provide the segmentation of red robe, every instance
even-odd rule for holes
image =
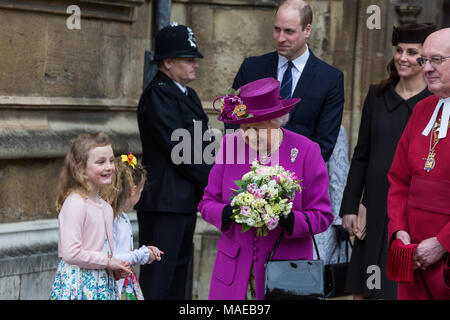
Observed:
[[[396,232],[402,230],[408,232],[411,238],[411,243],[419,243],[424,240],[435,236],[439,242],[447,251],[443,258],[423,271],[419,269],[414,270],[414,285],[398,284],[398,299],[450,299],[450,273],[448,269],[448,261],[450,249],[450,127],[446,137],[440,140],[436,146],[435,166],[430,172],[424,171],[425,161],[429,152],[431,131],[428,136],[423,136],[422,132],[426,127],[439,100],[437,96],[433,95],[418,102],[398,144],[396,152],[388,177],[389,182],[388,205],[388,238],[391,243]]]

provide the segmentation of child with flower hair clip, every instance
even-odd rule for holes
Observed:
[[[133,235],[130,220],[125,212],[131,209],[138,201],[145,184],[147,176],[147,172],[141,165],[137,163],[136,157],[131,153],[127,155],[123,155],[116,157],[115,162],[116,169],[111,186],[105,189],[103,193],[104,197],[112,206],[114,213],[114,257],[119,259],[128,261],[131,266],[142,264],[151,263],[155,260],[160,261],[162,252],[157,247],[145,245],[138,249],[133,250]],[[135,273],[132,271],[130,276],[124,279],[117,280],[117,285],[118,291],[122,300],[143,300],[144,298]]]
[[[128,262],[113,258],[113,208],[98,195],[103,186],[109,185],[115,168],[114,163],[114,156],[110,140],[106,134],[101,132],[80,134],[73,142],[66,156],[62,171],[60,175],[57,196],[56,207],[59,212],[58,219],[58,255],[61,259],[58,265],[54,282],[52,287],[50,299],[55,300],[115,300],[117,296],[115,279],[113,273],[128,276],[131,272]]]

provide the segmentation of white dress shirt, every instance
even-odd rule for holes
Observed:
[[[183,93],[187,95],[187,87],[182,85],[178,82],[174,80],[172,80]]]
[[[310,53],[308,46],[306,44],[306,49],[304,53],[300,56],[291,61],[295,65],[292,69],[292,86],[291,97],[296,87],[309,57]],[[281,84],[283,77],[285,70],[286,72],[288,59],[278,54],[278,59],[277,78]]]

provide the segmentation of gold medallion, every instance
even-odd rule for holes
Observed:
[[[433,158],[430,154],[426,160],[424,168],[425,171],[430,172],[435,166],[435,161],[434,156]]]
[[[423,160],[425,160],[424,170],[428,172],[428,173],[432,170],[434,169],[435,165],[436,147],[440,139],[439,139],[437,131],[439,130],[440,124],[440,119],[435,122],[435,123],[433,127],[432,132],[430,135],[430,139],[429,152],[427,158],[423,158]]]

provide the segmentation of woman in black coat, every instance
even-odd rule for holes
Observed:
[[[356,232],[359,207],[367,211],[366,234],[363,240],[355,237],[350,265],[347,275],[345,291],[354,295],[354,299],[397,299],[396,283],[386,278],[386,266],[388,253],[387,232],[387,203],[388,185],[387,174],[390,168],[398,142],[416,103],[430,95],[421,69],[416,60],[421,55],[422,45],[426,37],[437,28],[432,24],[414,24],[394,28],[392,36],[392,43],[395,49],[394,57],[388,65],[389,78],[376,85],[371,86],[364,102],[358,139],[354,152],[339,215],[343,217],[343,226],[351,235]]]

